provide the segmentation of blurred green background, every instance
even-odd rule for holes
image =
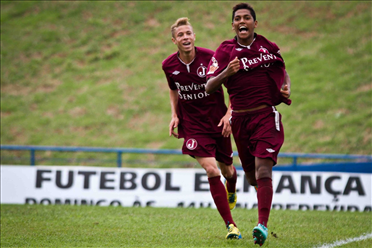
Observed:
[[[234,5],[241,2],[229,1],[118,1],[107,2],[89,1],[47,1],[43,2],[1,1],[1,145],[20,145],[119,147],[166,149],[181,149],[182,141],[167,136],[170,113],[168,86],[160,64],[167,56],[176,51],[176,46],[171,42],[170,27],[178,17],[189,17],[197,37],[196,45],[215,50],[221,42],[234,36],[231,26],[231,12]],[[372,154],[372,82],[371,78],[372,28],[371,22],[372,2],[344,1],[249,1],[256,11],[258,23],[256,32],[277,43],[281,49],[292,83],[292,106],[279,105],[278,109],[282,113],[286,138],[281,152],[351,154]],[[89,157],[112,160],[109,154],[70,154],[59,154],[57,157]],[[11,156],[28,156],[26,152],[2,151],[2,164],[16,162],[4,158]],[[127,154],[124,159],[135,160],[139,157],[156,160],[156,155],[139,155]],[[194,161],[186,156],[168,156],[167,160]],[[54,156],[49,152],[42,152],[43,157]]]

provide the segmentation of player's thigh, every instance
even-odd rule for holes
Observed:
[[[240,140],[240,142],[236,144],[237,146],[238,153],[239,159],[243,169],[246,174],[250,174],[253,170],[253,174],[254,174],[255,166],[255,157],[251,152],[249,146],[249,140],[245,140],[245,141]]]
[[[250,127],[249,126],[250,121],[250,117],[244,116],[240,116],[236,117],[234,115],[231,121],[231,125],[235,143],[238,151],[239,159],[245,173],[252,171],[255,167],[254,162],[255,162],[254,157],[251,153],[250,148],[252,146],[251,141]]]
[[[223,137],[222,135],[219,137],[214,138],[215,142],[216,150],[215,157],[219,164],[224,164],[228,166],[232,165],[233,163],[233,153],[231,141],[231,137]]]
[[[184,142],[182,149],[182,154],[187,154],[193,157],[215,157],[216,149],[215,140],[207,136],[194,136],[190,135],[190,136],[185,137]]]
[[[255,149],[251,151],[254,156],[260,158],[269,158],[274,162],[274,166],[277,162],[277,157],[282,146],[284,142],[284,133],[283,126],[281,122],[281,116],[279,112],[268,112],[257,116],[255,120],[259,124],[252,135],[252,139],[256,141],[254,148]]]

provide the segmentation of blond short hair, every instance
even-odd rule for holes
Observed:
[[[175,37],[175,29],[179,27],[184,25],[188,25],[192,27],[190,21],[189,23],[189,19],[186,17],[182,17],[178,19],[177,19],[175,23],[171,26],[171,31],[172,37]]]

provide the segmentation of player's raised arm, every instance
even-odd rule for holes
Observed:
[[[215,77],[211,77],[208,81],[206,85],[206,92],[209,94],[214,93],[222,84],[227,78],[237,73],[240,67],[239,59],[236,57],[234,60],[230,61],[230,62],[226,68],[220,74]]]

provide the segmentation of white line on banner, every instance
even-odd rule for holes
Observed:
[[[317,248],[330,248],[344,245],[350,243],[360,241],[367,239],[372,238],[372,233],[368,233],[370,234],[366,234],[359,237],[346,239],[346,240],[337,241],[331,244],[324,244]]]

